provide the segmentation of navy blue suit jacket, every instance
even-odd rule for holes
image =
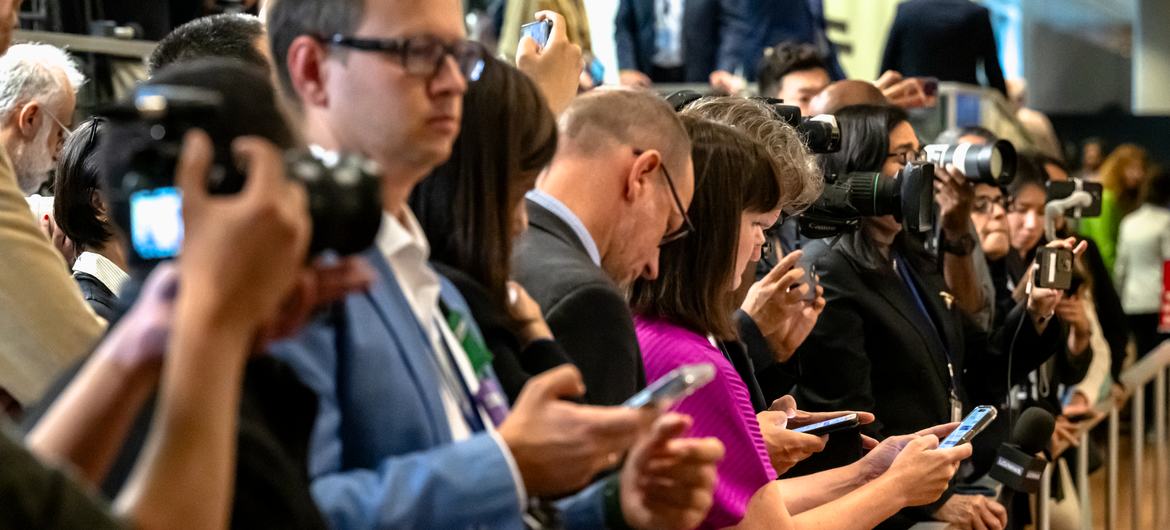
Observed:
[[[491,434],[481,430],[465,441],[453,442],[439,392],[440,378],[430,345],[384,257],[375,247],[363,255],[377,271],[377,280],[367,293],[350,295],[310,325],[297,338],[277,344],[272,353],[290,364],[319,398],[319,410],[310,447],[309,471],[314,499],[331,527],[340,529],[411,528],[522,528],[521,503],[505,454]],[[602,527],[602,486],[596,485],[562,503],[567,527]],[[442,278],[441,298],[448,308],[462,314],[474,333],[479,333],[462,297],[447,280]]]
[[[966,0],[910,0],[899,5],[895,19],[890,31],[883,57],[881,70],[896,70],[906,76],[933,76],[941,80],[980,85],[978,71],[982,70],[988,86],[1006,94],[1006,87],[988,9]]]
[[[685,0],[682,36],[686,82],[707,83],[711,72],[718,70],[733,72],[744,66],[744,58],[753,44],[752,40],[751,0]],[[653,65],[652,60],[656,51],[655,38],[655,0],[621,0],[615,21],[615,34],[619,67],[623,70],[636,70],[649,74]]]
[[[751,0],[750,10],[755,21],[752,42],[744,58],[746,75],[751,80],[755,79],[758,64],[763,55],[763,50],[786,41],[811,44],[818,48],[827,65],[830,78],[834,80],[840,80],[846,77],[838,60],[836,47],[827,37],[822,0]]]

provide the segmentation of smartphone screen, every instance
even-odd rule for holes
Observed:
[[[163,187],[134,192],[130,198],[131,243],[134,250],[141,258],[149,260],[174,258],[178,254],[182,244],[184,231],[181,210],[181,193],[176,187]]]
[[[997,412],[994,407],[986,406],[979,406],[966,416],[959,426],[938,445],[940,449],[953,447],[961,444],[970,442],[975,436],[985,428],[995,419]]]
[[[813,435],[818,435],[827,434],[855,426],[859,424],[859,419],[856,413],[845,415],[802,427],[792,429],[793,432],[803,433]]]
[[[522,36],[530,36],[538,45],[542,49],[546,46],[551,34],[552,22],[546,20],[534,22],[521,26],[521,32]]]
[[[680,366],[654,382],[624,402],[623,406],[633,408],[639,408],[652,405],[661,409],[665,409],[707,384],[715,377],[715,367],[709,363],[703,363]]]

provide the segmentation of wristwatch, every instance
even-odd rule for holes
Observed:
[[[964,234],[955,240],[950,240],[940,234],[938,241],[938,248],[943,252],[962,257],[970,255],[973,251],[977,243],[974,237],[969,232]]]

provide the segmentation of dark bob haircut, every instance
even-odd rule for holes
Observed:
[[[540,91],[528,77],[513,67],[495,59],[487,59],[480,79],[470,85],[464,97],[464,108],[460,132],[453,146],[451,157],[415,188],[409,202],[432,247],[432,259],[466,273],[486,288],[501,309],[506,307],[506,283],[509,275],[513,233],[513,214],[522,204],[524,194],[534,186],[536,176],[554,157],[558,138],[556,121]]]
[[[735,306],[732,288],[741,217],[744,212],[768,212],[778,208],[781,197],[779,179],[771,158],[764,147],[735,128],[683,114],[682,121],[692,139],[692,153],[695,172],[695,194],[687,213],[697,230],[689,235],[661,247],[658,277],[654,280],[638,279],[631,289],[631,306],[637,314],[665,319],[702,334],[711,334],[721,340],[734,339],[737,335],[731,319]]]
[[[96,117],[82,124],[67,139],[59,157],[56,171],[54,209],[55,222],[65,235],[71,239],[80,251],[103,246],[113,237],[113,231],[104,213],[105,207],[101,197],[100,170],[96,147],[106,128],[104,118]]]

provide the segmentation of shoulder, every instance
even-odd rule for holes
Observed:
[[[694,331],[664,320],[639,316],[634,318],[635,328],[648,372],[651,370],[651,365],[656,363],[666,357],[672,366],[725,360],[719,350],[709,342],[706,337]]]

